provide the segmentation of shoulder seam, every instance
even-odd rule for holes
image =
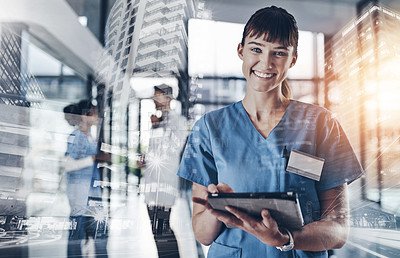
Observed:
[[[210,149],[212,153],[210,154],[213,154],[213,150],[211,140],[209,127],[207,123],[206,116],[209,114],[207,113],[205,114],[204,115],[204,123],[207,130],[208,135],[208,137],[209,135],[208,140],[210,144]]]

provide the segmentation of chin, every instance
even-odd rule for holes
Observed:
[[[271,94],[275,93],[278,88],[278,86],[261,86],[257,87],[252,87],[253,91],[257,92],[258,93],[273,93]]]

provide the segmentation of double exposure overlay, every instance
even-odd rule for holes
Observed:
[[[249,1],[249,7],[239,1],[195,0],[2,0],[0,4],[0,257],[207,257],[207,247],[196,241],[192,227],[192,183],[176,176],[188,136],[195,122],[207,112],[229,105],[242,99],[246,90],[246,82],[236,50],[242,36],[245,19],[234,13],[246,8],[244,17],[265,4],[260,1]],[[400,108],[400,74],[398,70],[400,59],[400,8],[389,7],[376,1],[338,1],[355,11],[332,32],[306,26],[305,15],[301,16],[303,3],[310,10],[318,4],[335,5],[334,1],[266,1],[295,11],[298,16],[300,33],[297,64],[289,71],[287,80],[291,87],[294,99],[323,107],[331,111],[341,124],[365,172],[363,177],[350,186],[350,236],[344,248],[328,251],[332,257],[398,257],[400,253]],[[319,21],[311,15],[307,18],[315,24]]]

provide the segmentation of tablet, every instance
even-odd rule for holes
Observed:
[[[299,203],[297,194],[293,192],[275,193],[225,193],[209,194],[208,202],[213,209],[227,212],[225,208],[228,205],[242,210],[255,217],[261,217],[261,213],[262,209],[268,209],[271,215],[277,222],[278,226],[290,229],[301,229],[304,223]]]

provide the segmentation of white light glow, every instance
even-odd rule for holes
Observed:
[[[208,76],[233,76],[242,77],[241,62],[237,55],[237,47],[241,40],[241,36],[244,26],[245,25],[239,24],[213,21],[209,20],[193,19],[189,19],[189,41],[188,45],[189,53],[189,76],[196,76],[202,74]]]
[[[137,98],[151,98],[154,92],[154,86],[162,84],[166,84],[172,87],[173,89],[173,97],[175,98],[177,97],[179,92],[178,81],[176,78],[161,78],[141,77],[133,77],[130,79],[130,83],[131,87],[135,92]]]

